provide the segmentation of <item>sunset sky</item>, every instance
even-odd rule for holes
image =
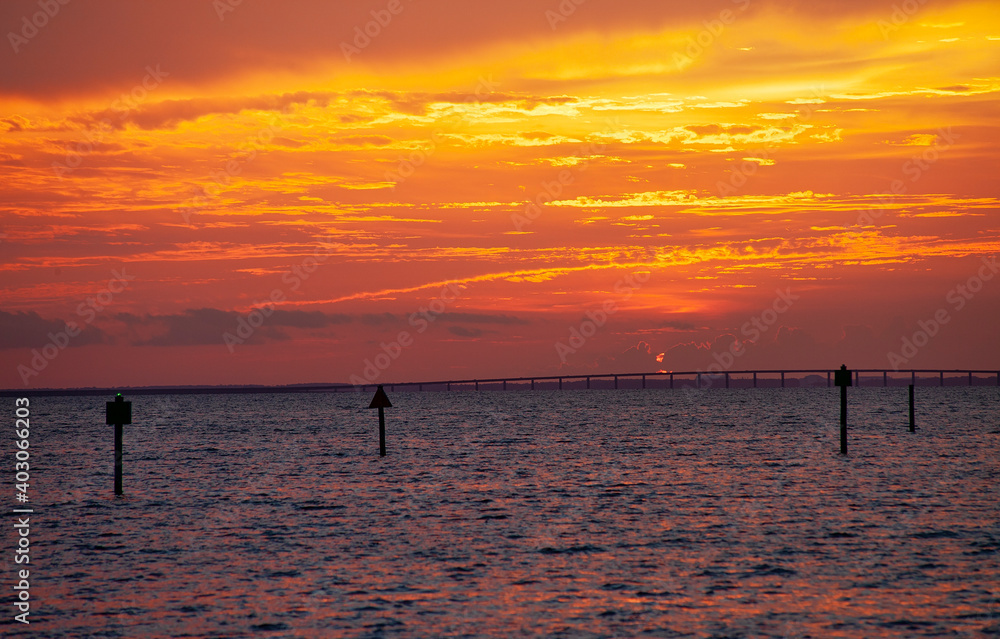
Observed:
[[[1000,363],[1000,281],[994,259],[1000,252],[1000,3],[937,0],[504,1],[382,0],[353,2],[217,0],[155,2],[35,0],[0,3],[0,337],[0,388],[130,385],[399,381],[594,372],[775,368],[996,368]]]

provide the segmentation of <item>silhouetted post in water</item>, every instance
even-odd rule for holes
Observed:
[[[382,385],[379,385],[373,398],[368,408],[378,408],[379,426],[379,433],[380,455],[382,458],[386,455],[385,432],[385,423],[384,408],[389,407],[393,407],[384,390]]]
[[[852,385],[851,371],[846,369],[846,365],[842,365],[840,370],[835,372],[835,377],[834,381],[835,385],[840,387],[841,391],[840,430],[840,442],[841,454],[847,455],[847,387]]]
[[[915,421],[914,398],[914,385],[910,383],[909,388],[909,432],[915,432]]]
[[[122,395],[118,392],[114,402],[106,402],[106,425],[115,425],[115,495],[123,495],[122,480],[123,436],[123,425],[132,423],[131,418],[131,402],[124,401]]]

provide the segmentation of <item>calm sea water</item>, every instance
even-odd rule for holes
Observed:
[[[387,417],[389,455],[379,459],[376,411],[366,409],[369,394],[133,396],[133,425],[125,427],[125,496],[113,496],[113,428],[104,425],[104,398],[38,398],[32,401],[32,621],[30,627],[12,622],[13,528],[5,525],[5,636],[491,637],[975,637],[1000,635],[1000,390],[993,388],[918,388],[916,433],[908,433],[906,388],[853,388],[850,393],[850,455],[839,456],[837,389],[395,393]]]

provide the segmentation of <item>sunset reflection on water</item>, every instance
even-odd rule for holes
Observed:
[[[396,393],[387,412],[388,457],[379,459],[375,416],[361,395],[134,396],[134,423],[126,429],[125,497],[113,499],[110,438],[101,418],[103,403],[87,398],[36,399],[38,482],[37,622],[28,629],[5,624],[4,635],[201,636],[661,636],[848,637],[968,635],[1000,631],[998,460],[1000,425],[997,388],[925,389],[918,405],[918,433],[907,433],[905,389],[851,389],[851,455],[838,455],[836,395],[824,389],[760,389],[687,393],[664,391]]]

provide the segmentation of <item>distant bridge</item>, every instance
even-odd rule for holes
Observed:
[[[708,372],[704,371],[684,371],[563,375],[466,379],[414,382],[381,382],[388,391],[529,390],[612,389],[674,389],[816,387],[832,386],[833,369],[789,369],[785,370],[755,370]],[[112,395],[118,392],[134,394],[205,394],[373,391],[379,384],[377,380],[370,384],[303,384],[279,386],[250,385],[244,386],[176,386],[52,389],[0,389],[0,397]],[[867,387],[880,386],[1000,386],[1000,370],[936,369],[893,370],[883,369],[854,369],[854,385]]]
[[[703,389],[711,388],[806,387],[831,387],[833,383],[833,369],[789,369],[785,370],[755,370],[708,372],[704,371],[681,371],[616,374],[589,374],[449,380],[417,382],[385,382],[381,384],[390,390],[444,391],[459,390],[530,390],[686,388]],[[910,384],[926,386],[1000,386],[1000,370],[933,369],[890,370],[886,369],[854,369],[854,386],[905,386]],[[335,385],[313,388],[330,391],[373,390],[379,385],[377,381],[367,385]]]

